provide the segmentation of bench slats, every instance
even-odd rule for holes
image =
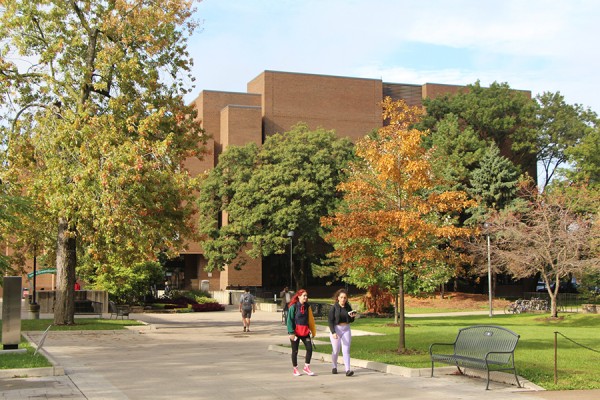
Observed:
[[[467,368],[473,368],[487,371],[487,381],[486,390],[489,389],[489,382],[490,370],[499,371],[513,371],[518,387],[522,387],[516,374],[516,369],[514,363],[514,352],[520,336],[504,327],[489,325],[478,325],[460,329],[454,343],[435,343],[430,346],[430,354],[432,365],[431,376],[433,376],[435,361],[456,366],[462,374],[460,367]],[[434,352],[438,348],[443,348],[445,352]]]

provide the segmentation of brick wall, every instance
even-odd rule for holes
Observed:
[[[265,136],[286,131],[299,122],[306,122],[311,129],[321,128],[336,130],[337,134],[355,140],[382,126],[380,102],[382,101],[382,82],[377,80],[269,71],[265,71],[248,84],[248,90],[263,95],[263,126]]]

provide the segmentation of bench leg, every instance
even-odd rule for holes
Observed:
[[[514,375],[518,386],[519,388],[523,388],[522,387],[518,379],[516,372],[516,368],[513,368]]]
[[[432,359],[431,366],[431,377],[435,376],[433,375],[434,373],[434,362]]]

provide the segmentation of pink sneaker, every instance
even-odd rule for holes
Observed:
[[[293,375],[296,376],[300,376],[301,374],[296,366],[295,368],[294,366],[293,371]]]
[[[314,376],[315,375],[310,369],[309,365],[308,364],[304,366],[303,370],[306,374],[310,376]]]

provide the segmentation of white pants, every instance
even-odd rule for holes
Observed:
[[[335,331],[338,338],[336,339],[330,334],[330,339],[332,346],[332,360],[333,368],[337,368],[337,362],[339,353],[341,348],[343,354],[343,358],[345,366],[345,371],[350,371],[350,357],[351,335],[351,331],[349,323],[348,325],[335,325]]]

